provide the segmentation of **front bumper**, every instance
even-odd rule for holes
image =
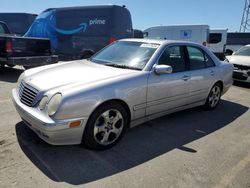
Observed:
[[[67,145],[80,144],[82,140],[82,137],[86,122],[86,118],[79,118],[62,120],[58,120],[56,121],[48,117],[37,109],[35,108],[29,107],[20,102],[17,91],[18,90],[14,89],[12,91],[12,99],[16,109],[21,117],[24,123],[32,130],[42,139],[46,142],[53,145]],[[77,127],[73,128],[69,128],[69,123],[71,122],[78,121],[80,120],[81,121],[81,125]]]
[[[236,80],[237,81],[250,83],[250,73],[248,71],[244,70],[234,70],[233,73],[233,80]]]

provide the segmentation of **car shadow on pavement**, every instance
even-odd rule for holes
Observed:
[[[0,81],[3,81],[13,83],[17,82],[18,79],[21,74],[24,70],[20,69],[7,67],[2,67],[4,68],[0,68]]]
[[[230,126],[229,124],[248,110],[248,108],[239,104],[223,100],[215,111],[204,111],[200,107],[187,110],[159,118],[131,129],[127,133],[118,145],[109,150],[103,151],[92,151],[87,149],[82,146],[53,146],[46,143],[39,138],[22,122],[16,123],[16,134],[21,148],[28,158],[48,177],[54,181],[59,182],[66,182],[73,185],[78,185],[83,184],[104,178],[132,168],[151,160],[174,149],[179,149],[183,152],[189,152],[195,155],[198,151],[184,146],[187,144],[210,134],[226,126]]]

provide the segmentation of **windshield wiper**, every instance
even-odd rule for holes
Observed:
[[[128,69],[137,70],[142,70],[139,68],[135,67],[122,64],[108,63],[104,64],[104,65],[118,68]]]

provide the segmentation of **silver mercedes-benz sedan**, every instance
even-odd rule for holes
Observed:
[[[105,48],[89,59],[62,63],[35,68],[25,71],[18,80],[17,88],[12,91],[14,105],[24,122],[46,142],[56,145],[77,144],[84,143],[87,147],[95,149],[107,149],[116,144],[122,137],[128,128],[167,114],[189,108],[202,105],[208,109],[213,109],[218,105],[221,95],[227,91],[232,83],[233,66],[226,62],[221,62],[205,47],[198,44],[186,42],[166,41],[138,39],[125,39],[113,43]]]

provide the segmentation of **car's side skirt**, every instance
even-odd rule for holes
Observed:
[[[142,118],[136,119],[131,121],[130,126],[130,127],[134,127],[148,121],[161,117],[165,115],[170,114],[175,112],[180,111],[191,108],[203,105],[205,104],[205,100],[199,100],[201,101],[197,101],[197,102],[185,105],[170,109],[169,110],[156,113],[146,116]]]

